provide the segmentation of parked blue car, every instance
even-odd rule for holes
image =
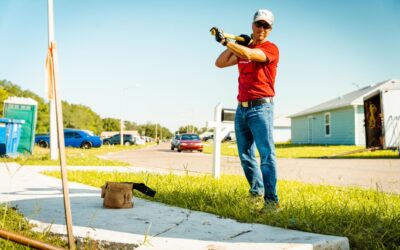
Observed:
[[[68,147],[78,147],[86,149],[90,149],[92,147],[99,147],[103,144],[99,136],[94,135],[93,132],[87,130],[69,129],[64,129],[64,134],[65,146]],[[37,134],[35,137],[35,143],[44,148],[49,147],[50,143],[50,139],[49,134]]]

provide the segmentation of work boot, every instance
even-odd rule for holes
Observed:
[[[257,195],[250,193],[249,194],[247,198],[247,199],[249,206],[250,207],[255,209],[258,210],[262,208],[265,201],[264,202],[264,197],[261,195]]]
[[[279,212],[281,211],[281,207],[280,209],[279,203],[275,202],[266,202],[265,201],[264,206],[260,211],[262,213]]]

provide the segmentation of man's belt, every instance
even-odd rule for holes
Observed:
[[[271,97],[264,97],[266,98],[262,98],[249,101],[243,102],[239,102],[238,104],[242,107],[253,107],[261,105],[265,103],[273,103],[273,98]]]

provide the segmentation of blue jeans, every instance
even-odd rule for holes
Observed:
[[[244,172],[250,187],[249,192],[254,195],[264,196],[265,203],[274,202],[278,202],[278,199],[276,185],[277,181],[276,172],[276,161],[275,148],[273,138],[273,103],[265,103],[259,106],[244,108],[239,105],[237,108],[235,118],[235,131],[239,155]],[[261,167],[259,167],[255,153],[256,146],[259,152],[261,163]]]

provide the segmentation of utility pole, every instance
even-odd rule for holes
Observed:
[[[120,120],[120,145],[123,145],[123,140],[124,142],[123,138],[124,124],[122,117]]]
[[[157,129],[158,124],[156,122],[155,128],[156,126],[155,133],[155,140],[157,140],[158,134],[157,136],[157,131],[158,127]]]
[[[50,117],[50,132],[49,130],[50,136],[50,159],[53,160],[58,160],[59,155],[58,152],[58,145],[57,130],[56,109],[56,105],[54,95],[54,88],[48,88],[49,94],[48,92],[49,97],[51,96],[52,98],[49,98],[50,112],[49,119]],[[54,36],[54,20],[53,5],[53,1],[48,0],[48,38],[49,48],[51,45],[51,43],[55,41]]]

